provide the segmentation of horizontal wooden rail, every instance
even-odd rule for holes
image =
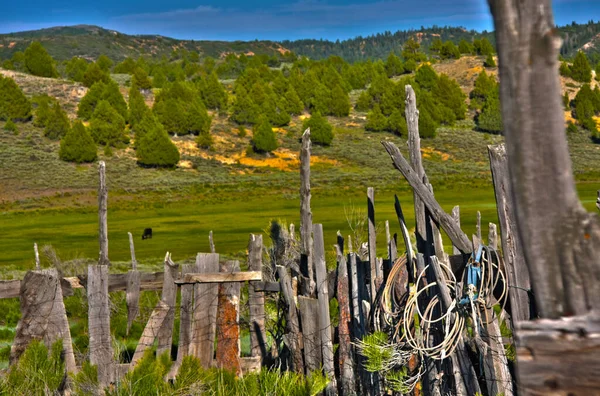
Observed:
[[[245,271],[243,272],[235,272],[223,273],[219,272],[211,273],[189,273],[184,275],[182,280],[176,280],[175,283],[181,285],[181,284],[200,283],[219,283],[232,282],[255,281],[262,281],[262,271]]]

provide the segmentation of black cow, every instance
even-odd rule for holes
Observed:
[[[142,236],[142,240],[149,238],[152,238],[152,228],[145,228]]]

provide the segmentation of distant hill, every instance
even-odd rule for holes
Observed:
[[[209,41],[179,40],[158,35],[129,35],[95,26],[89,25],[75,25],[77,26],[55,27],[38,30],[4,34],[0,34],[0,58],[5,59],[11,58],[13,53],[19,51],[24,51],[32,41],[40,41],[52,56],[57,60],[66,60],[76,56],[92,60],[103,54],[116,61],[120,61],[127,57],[136,58],[144,54],[158,59],[164,55],[168,57],[175,49],[184,49],[197,51],[201,57],[210,57],[218,58],[232,52],[251,54],[273,54],[285,51],[278,42],[266,41]]]
[[[157,59],[164,55],[168,57],[174,49],[184,49],[197,51],[203,57],[219,58],[229,53],[264,54],[272,55],[290,50],[297,54],[315,59],[323,59],[333,55],[339,56],[350,62],[369,59],[384,59],[391,52],[400,53],[403,45],[409,38],[417,39],[426,51],[432,41],[438,38],[444,41],[451,40],[457,44],[463,39],[470,41],[485,37],[493,43],[496,41],[493,32],[468,30],[461,27],[436,26],[414,30],[400,30],[393,33],[389,31],[368,36],[336,41],[309,39],[277,42],[271,41],[210,41],[180,40],[157,35],[129,35],[95,26],[87,25],[58,27],[0,35],[0,59],[9,59],[15,51],[23,51],[34,40],[40,41],[53,57],[59,61],[78,56],[89,59],[95,59],[103,53],[117,62],[129,56],[136,58],[143,54]],[[594,63],[600,61],[600,22],[591,21],[585,24],[574,23],[557,28],[564,40],[560,55],[570,59],[579,49],[584,50]]]

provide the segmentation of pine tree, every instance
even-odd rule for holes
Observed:
[[[492,53],[488,54],[485,61],[484,62],[484,66],[490,68],[496,67],[496,63],[492,54],[490,54]]]
[[[58,73],[56,69],[54,60],[40,43],[36,41],[31,44],[24,52],[24,61],[27,72],[36,76],[47,77],[58,77]]]
[[[443,59],[451,59],[449,58],[459,59],[461,54],[457,46],[451,41],[446,41],[441,48],[440,53],[440,57]]]
[[[134,131],[134,147],[136,147],[141,140],[149,131],[161,123],[159,121],[157,118],[152,112],[148,111],[144,115],[140,122],[135,125],[133,129]]]
[[[358,111],[364,112],[370,110],[373,105],[372,98],[368,91],[363,91],[359,96],[356,103],[355,108]]]
[[[195,100],[192,104],[189,110],[187,115],[188,127],[189,132],[195,135],[209,134],[212,118],[208,114],[206,109],[203,103],[199,100]]]
[[[136,67],[133,74],[132,81],[132,86],[137,86],[139,89],[148,90],[152,88],[152,84],[148,76],[148,73],[143,69],[139,67]]]
[[[387,130],[388,130],[400,136],[407,136],[407,125],[406,120],[402,114],[399,109],[394,109],[388,119],[388,123]]]
[[[116,74],[133,74],[136,67],[136,63],[135,62],[131,57],[128,57],[114,67],[113,72]]]
[[[486,55],[492,54],[494,53],[494,49],[488,39],[485,37],[478,41],[474,41],[474,45],[475,49],[479,55],[488,56]]]
[[[30,102],[21,89],[12,78],[0,76],[0,120],[8,120],[25,122],[31,119],[31,104]]]
[[[171,140],[164,128],[158,123],[146,133],[138,143],[136,151],[137,161],[140,165],[152,167],[173,167],[180,161],[180,155],[176,146]]]
[[[209,149],[213,146],[214,140],[210,132],[206,131],[207,132],[201,132],[198,136],[195,141],[198,147],[204,149]]]
[[[253,124],[257,122],[258,114],[258,108],[249,96],[244,88],[241,85],[236,91],[235,99],[232,108],[232,113],[230,117],[232,120],[238,124]]]
[[[434,70],[429,65],[425,64],[418,69],[415,76],[415,80],[421,89],[428,91],[430,91],[437,85],[438,81],[438,77]]]
[[[73,124],[72,128],[70,128],[60,142],[59,157],[64,161],[77,162],[75,163],[91,162],[95,161],[97,157],[97,147],[89,132],[81,121],[77,120]]]
[[[225,110],[227,106],[227,102],[228,96],[222,84],[219,82],[217,74],[213,72],[204,79],[202,79],[199,85],[200,90],[200,94],[207,108],[218,110]]]
[[[350,107],[350,101],[348,95],[340,86],[335,86],[331,94],[332,97],[331,102],[331,109],[330,114],[337,117],[345,117],[349,115]]]
[[[386,117],[382,114],[381,110],[378,104],[375,104],[372,110],[368,113],[367,117],[367,121],[365,125],[365,130],[377,132],[384,131],[387,126],[387,121]]]
[[[419,129],[419,135],[423,138],[434,138],[436,134],[437,125],[431,115],[426,111],[420,111],[419,116],[419,123],[418,121]]]
[[[573,64],[570,69],[571,73],[571,77],[576,81],[584,83],[590,83],[592,78],[591,67],[588,61],[587,57],[584,52],[578,50],[578,52],[574,59]]]
[[[313,91],[313,95],[309,103],[311,114],[314,112],[319,112],[322,114],[331,114],[331,93],[329,89],[324,85],[318,82]]]
[[[500,133],[503,129],[501,110],[498,90],[496,89],[493,93],[488,96],[483,106],[481,114],[478,115],[477,120],[477,124],[480,130],[495,133]]]
[[[466,97],[462,90],[456,81],[449,78],[446,74],[441,74],[438,80],[438,84],[434,88],[432,92],[438,103],[440,103],[445,107],[452,111],[455,119],[464,119],[466,115],[466,110],[467,110],[465,101]]]
[[[162,88],[167,81],[166,75],[164,69],[161,67],[159,67],[155,69],[153,73],[152,86],[156,88]]]
[[[155,102],[153,110],[154,113],[167,132],[175,134],[183,135],[188,133],[188,122],[186,118],[186,111],[181,101],[171,98]]]
[[[329,146],[333,139],[333,127],[328,123],[327,119],[317,112],[310,117],[306,119],[303,123],[303,131],[310,127],[310,135],[311,141],[317,144],[325,146]]]
[[[92,116],[90,123],[90,133],[96,143],[103,145],[118,146],[121,142],[125,142],[128,140],[124,133],[125,125],[125,121],[117,111],[105,100],[101,100],[96,107]]]
[[[148,107],[145,102],[144,98],[135,85],[129,90],[129,112],[128,116],[129,124],[133,127],[140,122],[146,113],[150,111]]]
[[[261,117],[261,118],[253,128],[253,132],[252,145],[255,152],[271,152],[275,150],[278,146],[277,140],[275,135],[269,122],[265,117]]]
[[[98,103],[101,99],[106,86],[101,80],[92,86],[81,100],[79,104],[77,114],[78,118],[85,120],[90,119]]]
[[[560,75],[566,77],[571,77],[571,70],[567,62],[563,61],[560,65],[559,70]]]
[[[563,104],[565,108],[565,110],[568,110],[570,107],[570,100],[568,92],[565,92],[563,98]]]
[[[55,102],[49,114],[44,131],[44,135],[50,139],[57,140],[65,136],[70,128],[70,122],[68,117],[65,111],[63,110],[58,102]]]
[[[103,54],[101,55],[100,55],[96,62],[100,69],[108,73],[113,64],[113,61],[105,55]]]
[[[389,54],[385,64],[385,67],[388,78],[389,77],[397,76],[403,74],[405,70],[401,60],[393,52]]]
[[[82,58],[75,56],[65,64],[65,73],[68,78],[74,81],[78,82],[82,82],[83,78],[88,66],[88,64],[86,60]]]
[[[287,106],[286,112],[290,114],[297,115],[301,114],[304,109],[304,105],[293,87],[290,85],[285,95],[286,102]]]
[[[496,87],[497,83],[492,79],[488,77],[488,76],[484,69],[478,76],[475,82],[473,92],[472,90],[470,94],[471,102],[471,107],[478,109],[482,107],[486,99],[493,91]]]
[[[111,80],[105,87],[102,95],[101,100],[106,100],[121,116],[126,121],[128,116],[128,111],[127,104],[120,91],[119,87],[117,83]]]
[[[87,68],[84,74],[82,82],[84,86],[88,87],[92,87],[96,82],[100,82],[107,83],[111,80],[109,74],[104,71],[95,63],[90,63]]]
[[[469,54],[473,53],[474,49],[472,44],[468,42],[464,39],[462,39],[459,43],[459,44],[458,48],[461,54]]]

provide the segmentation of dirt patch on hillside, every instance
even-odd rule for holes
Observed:
[[[443,62],[432,65],[436,72],[445,74],[452,79],[455,79],[461,87],[464,93],[468,95],[473,90],[475,81],[477,77],[484,69],[483,65],[484,61],[484,57],[472,56],[464,56],[457,60],[443,61]],[[498,68],[485,68],[486,74],[495,76],[497,78]]]

